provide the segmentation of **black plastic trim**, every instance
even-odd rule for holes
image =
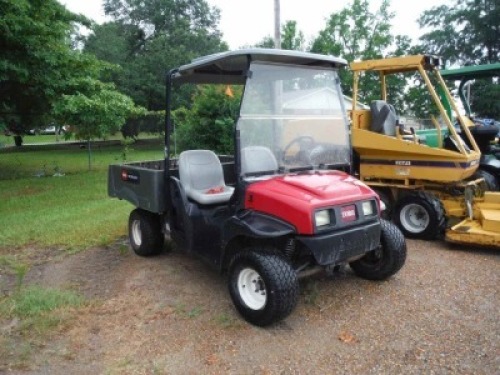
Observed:
[[[247,236],[255,238],[276,238],[296,233],[294,226],[283,221],[265,214],[248,210],[239,212],[237,215],[232,216],[226,223],[224,229],[224,242],[227,243],[233,238],[240,236]]]
[[[379,246],[381,226],[378,218],[370,222],[366,222],[360,226],[345,228],[337,231],[311,236],[297,236],[296,239],[310,250],[318,264],[323,266],[342,263],[352,258],[373,250]]]

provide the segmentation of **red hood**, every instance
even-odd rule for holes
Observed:
[[[253,183],[247,188],[245,203],[246,208],[264,212],[282,219],[294,225],[301,234],[313,234],[313,213],[317,208],[335,206],[375,197],[375,193],[362,182],[345,173],[337,171],[329,171],[295,175],[279,176],[274,178]]]

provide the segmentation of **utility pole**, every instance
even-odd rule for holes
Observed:
[[[280,12],[280,0],[274,0],[274,14],[275,18],[274,33],[274,47],[277,49],[281,49],[281,43]]]

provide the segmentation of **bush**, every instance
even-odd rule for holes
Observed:
[[[173,117],[176,127],[176,141],[179,148],[179,152],[188,149],[208,149],[220,154],[229,154],[234,152],[233,130],[240,103],[241,93],[241,89],[229,95],[228,89],[220,86],[206,85],[199,87],[195,93],[193,99],[192,107],[189,109],[182,107],[173,112]]]
[[[155,112],[149,112],[143,115],[135,116],[128,119],[121,129],[122,134],[125,139],[128,138],[136,139],[140,132],[144,132],[152,134],[161,134],[163,131],[164,111],[159,111]]]

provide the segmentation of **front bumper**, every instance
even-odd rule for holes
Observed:
[[[324,266],[341,263],[353,258],[364,254],[378,247],[380,243],[380,235],[381,229],[380,222],[377,220],[352,228],[348,228],[337,231],[311,236],[296,236],[297,240],[309,249],[313,255],[318,265]]]

